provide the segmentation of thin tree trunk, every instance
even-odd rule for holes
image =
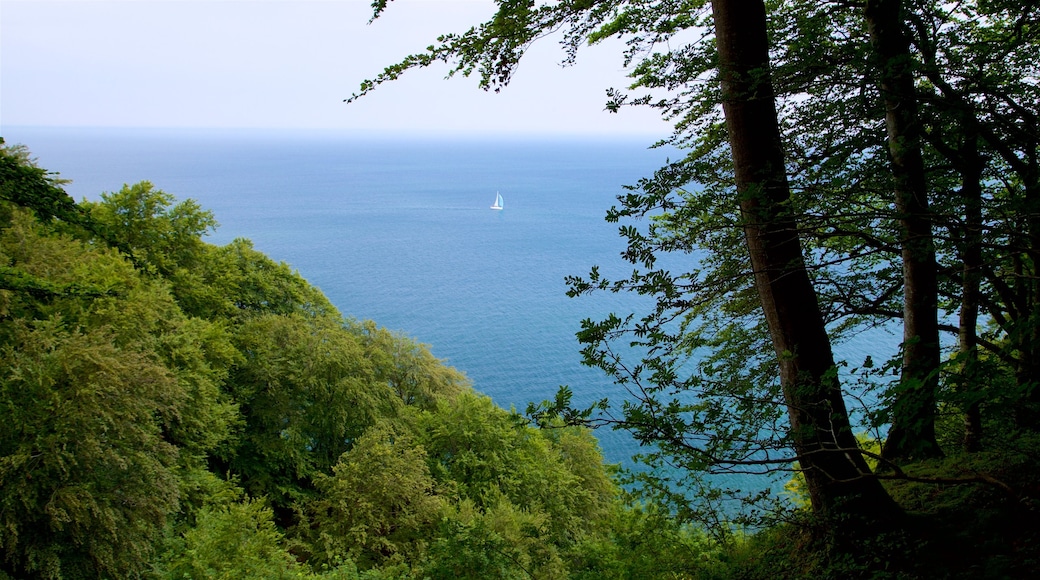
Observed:
[[[796,220],[790,209],[790,195],[770,75],[765,6],[761,0],[713,0],[712,6],[717,38],[724,111],[729,136],[742,217],[757,288],[780,365],[780,378],[790,418],[792,441],[804,473],[814,512],[822,516],[851,516],[859,521],[887,522],[898,516],[899,510],[866,465],[851,427],[836,372],[830,343],[814,289],[805,266]]]
[[[936,396],[941,355],[937,314],[938,304],[937,269],[931,219],[929,213],[926,178],[921,149],[921,132],[908,38],[904,33],[901,0],[867,0],[864,13],[880,73],[879,88],[885,105],[888,145],[895,184],[895,203],[900,225],[904,283],[904,334],[902,375],[898,392],[894,398],[890,431],[882,450],[882,457],[894,461],[941,456],[934,429]]]
[[[984,274],[983,253],[983,194],[982,181],[986,163],[980,152],[979,145],[984,136],[978,117],[978,112],[961,92],[954,89],[943,77],[933,52],[924,54],[927,76],[938,88],[947,101],[945,108],[958,112],[957,127],[964,132],[963,141],[959,146],[945,144],[941,131],[933,129],[930,136],[925,136],[934,147],[957,167],[961,177],[961,199],[964,224],[959,243],[959,254],[962,264],[958,336],[959,368],[956,378],[956,385],[962,400],[964,434],[962,440],[962,447],[969,452],[981,451],[983,431],[981,409],[983,378],[979,375],[978,336],[977,330],[982,298],[981,285]],[[927,38],[928,31],[923,31],[922,37]]]
[[[965,120],[963,125],[967,133],[961,155],[962,177],[962,196],[965,219],[965,228],[962,246],[962,290],[958,339],[960,366],[960,389],[967,400],[963,410],[964,432],[962,443],[966,451],[973,452],[981,450],[983,432],[980,399],[976,391],[982,387],[978,371],[978,342],[977,327],[981,300],[982,260],[982,191],[981,182],[985,163],[979,154],[977,133],[974,129],[974,117]]]

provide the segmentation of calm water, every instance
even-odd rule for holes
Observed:
[[[641,308],[636,297],[607,295],[568,299],[563,276],[583,273],[598,263],[606,275],[630,272],[617,255],[624,247],[615,227],[602,219],[622,189],[662,164],[669,154],[642,141],[390,140],[300,133],[6,129],[7,142],[26,144],[42,166],[74,181],[65,189],[74,197],[96,199],[100,193],[145,179],[179,199],[192,198],[214,213],[221,225],[209,241],[219,244],[244,236],[274,259],[287,262],[325,293],[346,316],[371,320],[430,345],[434,354],[469,375],[476,388],[507,408],[553,397],[559,385],[570,385],[581,402],[623,394],[598,371],[582,366],[575,334],[582,318]],[[608,461],[625,463],[638,448],[622,433],[598,432]],[[497,191],[506,199],[504,211],[489,210]],[[854,343],[842,349],[849,358],[863,360]],[[877,343],[876,335],[860,342]]]

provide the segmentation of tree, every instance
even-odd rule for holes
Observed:
[[[341,457],[379,417],[393,417],[401,404],[389,387],[374,380],[373,371],[358,338],[343,328],[339,319],[327,316],[261,314],[246,320],[235,332],[235,345],[243,357],[230,374],[226,387],[240,407],[244,424],[235,448],[231,450],[225,466],[242,478],[242,485],[251,495],[268,497],[280,518],[288,518],[293,504],[313,492],[312,479],[319,474],[328,473]]]
[[[1028,23],[1036,18],[1036,3],[871,3],[871,19],[887,14],[888,57],[882,57],[857,7],[791,2],[781,35],[807,34],[818,42],[783,44],[780,52],[782,92],[788,95],[786,112],[795,189],[824,193],[833,203],[816,193],[808,199],[816,226],[806,233],[814,252],[826,252],[816,265],[828,313],[846,320],[900,320],[906,329],[906,358],[922,362],[916,379],[904,380],[883,395],[896,404],[877,415],[885,423],[893,420],[891,453],[905,434],[906,453],[930,455],[934,406],[959,407],[968,413],[967,432],[978,448],[983,406],[998,414],[1006,401],[1018,400],[1022,409],[1030,407],[1021,397],[1029,381],[1019,378],[1019,394],[984,378],[999,366],[1022,368],[1012,343],[1027,339],[1015,320],[1030,309],[1025,280],[1010,274],[1022,261],[1026,227],[1011,216],[1028,214],[1021,186],[1034,150],[1029,133],[1029,102],[1036,89],[1019,81],[1035,75],[1036,38]],[[925,178],[917,161],[917,235],[935,253],[938,302],[928,298],[933,291],[915,291],[928,299],[896,302],[910,278],[884,264],[906,249],[906,213],[893,213],[882,203],[901,187],[894,172],[876,163],[917,148],[923,154]],[[935,351],[911,354],[933,341],[911,339],[921,333],[913,325],[933,319],[932,309],[944,322],[938,329],[960,337],[963,352],[954,364],[938,365]],[[892,120],[912,130],[905,141],[890,142],[875,103],[894,105],[896,95],[905,100]],[[903,87],[898,93],[878,83],[887,75],[889,88],[901,74]],[[911,269],[931,271],[926,257]],[[990,352],[989,363],[980,362],[979,350]],[[904,313],[912,305],[917,312],[911,317]],[[960,325],[945,322],[960,315]],[[1007,227],[1020,233],[1004,236]],[[901,256],[898,263],[914,264]],[[990,369],[979,375],[982,363]]]
[[[113,292],[53,294],[41,299],[31,293],[4,290],[0,329],[0,402],[5,420],[0,427],[0,473],[2,569],[18,576],[63,577],[131,576],[145,571],[168,518],[177,511],[181,498],[180,477],[200,468],[199,459],[226,436],[230,408],[215,391],[220,371],[211,371],[199,344],[207,325],[187,322],[161,284],[142,278],[120,255],[61,235],[23,210],[13,210],[0,238],[0,256],[35,278],[59,286],[104,288]]]
[[[320,561],[333,562],[346,557],[366,567],[404,561],[415,561],[425,552],[427,544],[446,506],[446,499],[436,494],[436,485],[426,461],[426,451],[408,434],[387,423],[381,423],[366,430],[355,446],[341,456],[332,469],[332,475],[319,475],[315,483],[319,494],[307,507],[310,514],[309,520],[319,536],[311,542],[321,549]]]
[[[1038,157],[1036,88],[1029,79],[1036,77],[1039,45],[1035,23],[1040,7],[1033,2],[975,2],[954,6],[928,2],[910,17],[913,42],[920,56],[925,92],[923,100],[936,120],[929,125],[928,142],[956,169],[962,180],[963,216],[943,216],[952,237],[961,240],[965,281],[966,322],[972,320],[975,278],[982,286],[978,309],[996,327],[979,337],[975,329],[960,325],[968,363],[976,358],[969,354],[975,342],[1014,369],[1019,395],[970,392],[964,404],[970,409],[984,397],[991,406],[1004,396],[1019,402],[1015,413],[1021,427],[1034,429],[1037,375],[1034,364],[1036,351],[1036,243],[1034,219],[1037,214]]]
[[[746,239],[759,296],[780,366],[780,379],[790,416],[791,437],[816,513],[827,516],[841,514],[884,521],[893,517],[898,510],[860,456],[837,379],[831,347],[812,285],[805,268],[796,219],[787,208],[790,197],[770,77],[765,5],[759,2],[752,6],[727,0],[715,0],[712,4],[717,39],[723,103]]]
[[[102,328],[83,333],[67,331],[58,319],[16,327],[0,352],[5,371],[0,381],[0,397],[4,402],[4,424],[0,432],[0,496],[3,504],[0,540],[4,553],[3,568],[18,577],[26,574],[46,578],[68,578],[135,575],[145,570],[168,514],[177,508],[176,449],[163,439],[155,411],[169,413],[180,401],[176,382],[169,372],[144,353],[123,351]]]
[[[478,509],[487,509],[504,501],[527,511],[546,514],[548,534],[555,541],[562,543],[571,541],[603,516],[612,494],[611,486],[597,470],[603,461],[590,442],[572,433],[557,433],[553,438],[526,424],[494,405],[489,398],[469,392],[450,400],[440,400],[435,410],[421,417],[422,444],[428,454],[434,476],[445,481],[452,481],[460,497],[471,500]]]
[[[711,22],[700,18],[706,3],[636,2],[564,2],[536,6],[527,2],[501,2],[495,17],[461,35],[446,35],[426,53],[412,56],[362,84],[361,95],[413,68],[441,61],[450,63],[452,73],[479,73],[483,89],[505,85],[528,45],[545,33],[562,28],[569,58],[573,58],[581,42],[617,35],[631,35],[626,62],[638,61],[632,72],[638,86],[677,88],[681,95],[702,97],[677,124],[677,136],[695,123],[711,128],[721,102],[726,125],[715,124],[706,138],[727,142],[732,152],[732,166],[721,171],[735,177],[740,216],[732,222],[743,230],[759,302],[769,329],[790,424],[781,446],[790,444],[811,482],[813,505],[820,514],[843,513],[884,520],[897,511],[860,456],[841,393],[825,326],[799,245],[798,213],[792,208],[769,74],[769,52],[764,4],[738,6],[729,2],[713,2]],[[682,332],[690,322],[681,322],[679,334],[669,329],[668,310],[675,307],[673,321],[687,318],[690,307],[675,279],[665,272],[634,274],[629,287],[659,296],[658,308],[632,330],[651,353],[636,367],[626,369],[609,349],[597,350],[604,342],[624,331],[621,319],[587,324],[582,340],[588,342],[587,358],[624,382],[638,385],[637,403],[625,406],[622,424],[637,431],[638,439],[661,444],[680,456],[701,456],[697,461],[682,459],[685,464],[775,465],[793,458],[762,457],[774,444],[760,445],[758,436],[750,435],[744,444],[718,421],[708,428],[719,432],[704,448],[688,444],[694,422],[712,424],[713,403],[658,402],[657,394],[685,383],[678,377],[683,363],[670,357],[698,340],[683,344]],[[657,181],[644,183],[647,198],[634,200],[644,212],[653,206],[680,215],[683,207],[667,200],[691,173],[678,165],[663,169]],[[640,53],[641,48],[665,42],[678,31],[701,25],[713,25],[717,56],[708,42],[695,42],[671,53]],[[648,237],[634,228],[621,230],[630,240],[626,257],[650,267],[656,261],[647,241],[656,234],[653,223]],[[697,219],[696,209],[679,217],[666,215],[660,231],[681,232],[663,242],[674,248],[686,243],[683,219]],[[591,281],[573,280],[575,293],[612,286],[594,271]],[[714,88],[701,93],[688,87],[715,74],[721,82],[721,96]],[[686,103],[679,98],[658,100],[655,105],[677,116]],[[717,278],[732,289],[733,279],[749,272],[740,269]],[[614,91],[610,107],[619,108],[628,98]],[[739,432],[755,433],[745,420]],[[648,95],[636,103],[654,103]],[[376,15],[386,6],[380,2]]]
[[[61,188],[62,180],[35,165],[25,147],[8,147],[0,137],[0,227],[7,228],[14,218],[12,212],[19,207],[28,209],[41,221],[50,221],[64,220],[68,223],[81,224],[88,222],[87,216]],[[6,264],[0,267],[0,289],[28,293],[41,297],[60,295],[72,292],[91,292],[91,289],[57,285],[31,275],[22,269]]]
[[[442,514],[423,569],[436,577],[566,577],[569,564],[583,543],[603,540],[615,507],[616,490],[603,468],[602,457],[594,441],[585,430],[556,423],[553,429],[539,430],[494,405],[487,397],[465,392],[450,400],[439,400],[435,410],[420,415],[418,441],[424,446],[439,493],[450,500]]]
[[[942,455],[934,431],[934,415],[939,377],[940,349],[937,313],[938,303],[938,282],[931,219],[928,206],[928,187],[921,147],[922,126],[919,119],[909,42],[903,30],[904,17],[900,0],[868,0],[864,9],[880,77],[879,86],[885,104],[889,154],[895,183],[895,204],[901,228],[900,244],[903,268],[904,335],[902,384],[894,402],[892,422],[882,455],[891,460]]]
[[[105,242],[96,243],[96,225],[84,209],[70,202],[56,179],[32,165],[23,149],[2,149],[5,199],[0,200],[0,257],[11,276],[0,292],[0,403],[5,421],[0,426],[0,543],[3,553],[0,569],[18,576],[59,577],[135,576],[146,571],[165,527],[190,496],[184,481],[201,476],[206,456],[227,438],[236,409],[218,390],[226,372],[228,339],[216,325],[185,317],[162,282],[145,276]]]
[[[0,137],[0,199],[32,210],[42,220],[47,221],[55,219],[78,224],[86,221],[86,217],[82,211],[61,187],[64,181],[36,166],[25,147],[16,146],[8,147]]]
[[[433,356],[426,345],[417,343],[406,337],[376,326],[371,320],[349,326],[362,340],[366,348],[366,355],[373,363],[377,381],[385,382],[405,404],[428,410],[434,408],[438,400],[452,398],[464,391],[468,384],[466,377]]]
[[[238,502],[203,507],[198,514],[196,525],[185,532],[164,567],[168,578],[244,579],[249,578],[289,579],[302,577],[303,566],[283,547],[284,537],[274,524],[272,510],[258,500],[245,499]]]

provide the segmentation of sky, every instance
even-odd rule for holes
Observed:
[[[576,66],[561,67],[564,55],[555,38],[544,39],[529,51],[510,85],[497,94],[479,90],[476,78],[444,78],[449,70],[443,65],[415,71],[354,103],[343,103],[365,79],[375,77],[384,67],[431,44],[439,34],[463,31],[493,14],[493,0],[395,0],[384,15],[369,25],[370,0],[104,0],[0,0],[0,130],[8,126],[329,129],[355,132],[447,134],[460,133],[505,134],[667,135],[667,126],[653,111],[631,109],[614,115],[604,110],[606,88],[627,85],[621,55],[623,44],[613,41],[582,50]]]

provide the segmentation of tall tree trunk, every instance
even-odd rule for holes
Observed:
[[[899,389],[893,401],[891,428],[881,453],[885,458],[894,461],[941,456],[934,429],[936,395],[941,354],[937,313],[938,303],[937,269],[931,219],[929,213],[926,178],[921,149],[921,132],[908,38],[903,29],[901,0],[867,0],[864,12],[879,73],[879,89],[885,105],[888,145],[895,184],[895,203],[901,230],[901,252],[904,282],[904,333],[902,374]]]
[[[791,210],[790,195],[770,74],[765,6],[761,0],[713,0],[712,5],[718,47],[722,97],[746,239],[757,288],[780,365],[780,379],[790,419],[792,441],[804,473],[814,512],[823,516],[851,516],[860,521],[886,522],[898,516],[899,510],[867,466],[858,448],[838,382],[832,351],[814,288],[806,270],[796,217]]]
[[[934,127],[925,139],[958,168],[962,184],[960,194],[964,224],[960,236],[958,251],[962,264],[958,335],[959,367],[955,379],[962,402],[964,434],[961,443],[965,451],[973,452],[981,450],[983,430],[981,413],[982,389],[985,380],[979,373],[978,321],[982,300],[981,286],[984,273],[983,252],[983,176],[987,164],[978,147],[985,134],[980,124],[977,110],[965,97],[944,79],[933,52],[924,54],[926,75],[940,91],[946,100],[945,109],[956,112],[954,126],[964,133],[960,145],[945,143],[942,129]],[[923,35],[924,44],[930,44],[926,29]]]
[[[963,265],[962,272],[962,288],[958,340],[960,364],[959,375],[959,388],[966,400],[963,410],[964,429],[963,446],[966,451],[972,452],[981,450],[982,426],[980,397],[978,391],[982,387],[978,369],[978,341],[977,328],[981,298],[983,225],[982,212],[982,179],[985,163],[978,151],[978,136],[975,126],[974,115],[965,114],[962,125],[967,133],[960,155],[962,182],[961,193],[965,222],[961,253]]]

